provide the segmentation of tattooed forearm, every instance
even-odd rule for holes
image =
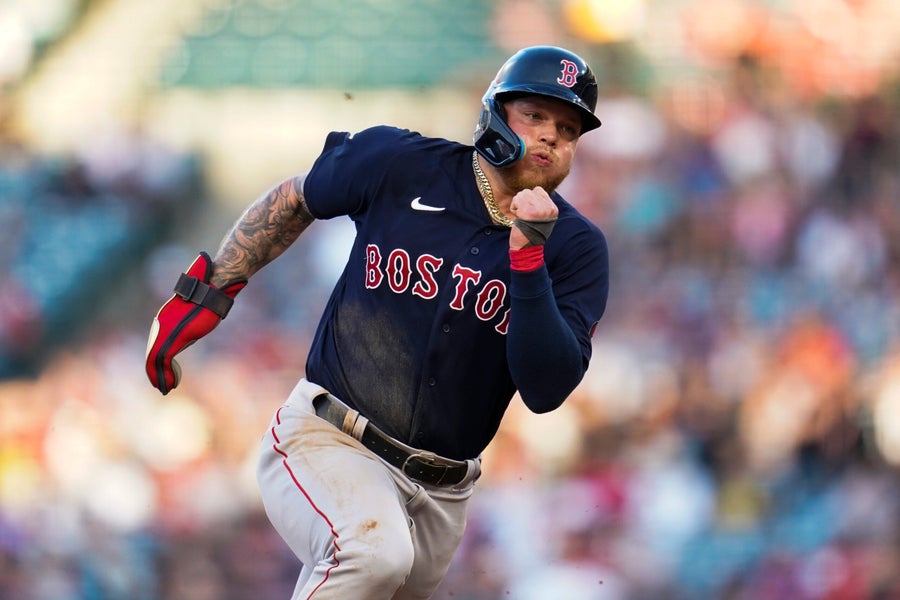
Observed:
[[[243,214],[223,241],[215,259],[215,271],[211,281],[215,285],[220,286],[234,280],[247,279],[281,254],[295,241],[314,219],[307,207],[302,193],[303,177],[299,176],[283,182],[255,201]]]

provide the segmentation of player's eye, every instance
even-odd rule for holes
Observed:
[[[560,126],[560,130],[566,138],[573,139],[579,137],[579,128],[571,125],[564,124]]]

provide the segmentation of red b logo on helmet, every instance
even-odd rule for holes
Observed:
[[[557,78],[557,82],[561,85],[571,88],[577,83],[578,66],[570,60],[562,59],[561,61],[562,69],[560,77]]]

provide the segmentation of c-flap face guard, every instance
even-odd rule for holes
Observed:
[[[501,115],[496,101],[492,100],[484,105],[476,131],[474,146],[482,156],[495,167],[504,167],[520,159],[524,154],[524,144],[520,137],[510,128]]]

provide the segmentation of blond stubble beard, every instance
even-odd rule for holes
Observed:
[[[516,192],[527,189],[533,189],[540,186],[549,194],[554,192],[569,174],[569,168],[565,171],[556,175],[536,175],[531,172],[518,173],[512,172],[506,173],[504,179],[508,187]]]
[[[522,158],[522,159],[505,168],[499,169],[504,181],[505,185],[515,193],[522,190],[531,189],[540,186],[549,194],[554,192],[569,174],[570,168],[565,169],[564,171],[553,174],[549,174],[540,169],[522,169],[522,162],[528,155]]]

